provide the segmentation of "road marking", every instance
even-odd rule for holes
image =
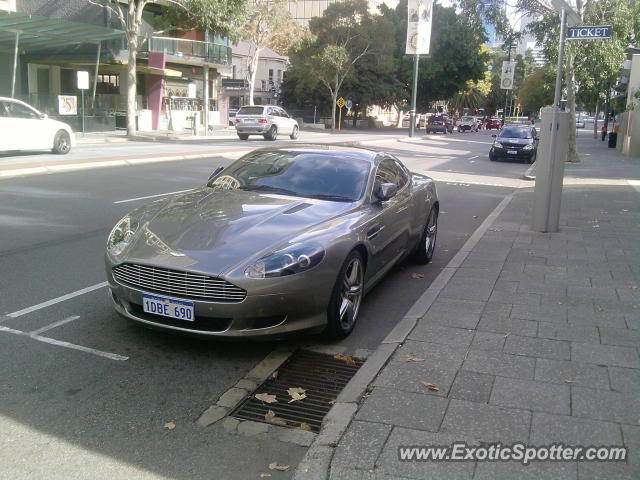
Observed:
[[[15,318],[53,305],[67,300],[104,287],[108,285],[108,282],[103,282],[98,284],[75,291],[70,293],[24,309],[11,313],[7,314],[8,317]]]
[[[476,155],[469,158],[471,160],[479,157],[481,155]]]
[[[142,200],[165,196],[182,193],[184,193],[194,190],[192,189],[186,189],[188,190],[184,190],[171,192],[159,194],[146,196],[123,200],[113,202],[113,204],[118,204],[137,201]]]
[[[76,315],[75,315],[69,317],[50,324],[46,326],[36,330],[29,332],[28,331],[29,335],[34,336],[57,327],[78,319],[81,317]]]
[[[9,328],[8,327],[0,326],[0,332],[4,332],[22,336],[26,336],[35,340],[53,345],[76,350],[95,355],[105,358],[117,361],[125,361],[129,359],[129,357],[124,356],[87,347],[47,337],[36,335],[22,331]]]

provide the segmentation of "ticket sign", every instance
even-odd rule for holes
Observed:
[[[604,39],[611,38],[612,34],[612,26],[580,26],[578,27],[572,27],[568,28],[567,35],[567,40],[588,39]]]

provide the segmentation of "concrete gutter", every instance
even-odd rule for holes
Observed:
[[[531,164],[529,168],[524,172],[523,177],[526,180],[533,180],[537,179],[535,174],[536,170],[537,161],[532,164]]]

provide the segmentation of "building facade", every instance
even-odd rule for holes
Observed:
[[[87,123],[89,129],[109,129],[124,125],[126,108],[128,45],[118,19],[106,8],[81,0],[4,0],[0,6],[0,96],[14,96],[55,117],[59,116],[59,96],[79,98],[84,96],[86,117],[91,117]],[[225,98],[220,99],[220,81],[224,71],[231,66],[231,50],[228,40],[199,32],[178,33],[173,36],[155,34],[154,21],[163,11],[163,6],[150,3],[144,11],[137,60],[137,121],[139,130],[173,129],[178,130],[193,126],[193,118],[200,125],[226,124]],[[78,88],[78,71],[89,72],[89,88],[83,91]],[[79,113],[59,118],[77,129]]]

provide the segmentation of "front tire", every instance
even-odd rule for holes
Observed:
[[[298,138],[299,134],[299,130],[298,126],[294,126],[292,132],[290,136],[290,139],[294,140]]]
[[[432,260],[434,253],[436,244],[438,212],[437,208],[433,207],[430,212],[425,225],[422,235],[414,253],[414,258],[417,263],[422,264],[427,264]]]
[[[66,154],[71,150],[71,145],[69,133],[63,130],[59,130],[56,134],[54,138],[53,149],[52,147],[52,152],[58,154]]]
[[[337,277],[330,300],[327,313],[328,323],[325,332],[328,337],[335,339],[343,339],[351,333],[355,326],[362,300],[364,291],[364,274],[365,270],[362,255],[357,250],[353,250],[347,257]]]

